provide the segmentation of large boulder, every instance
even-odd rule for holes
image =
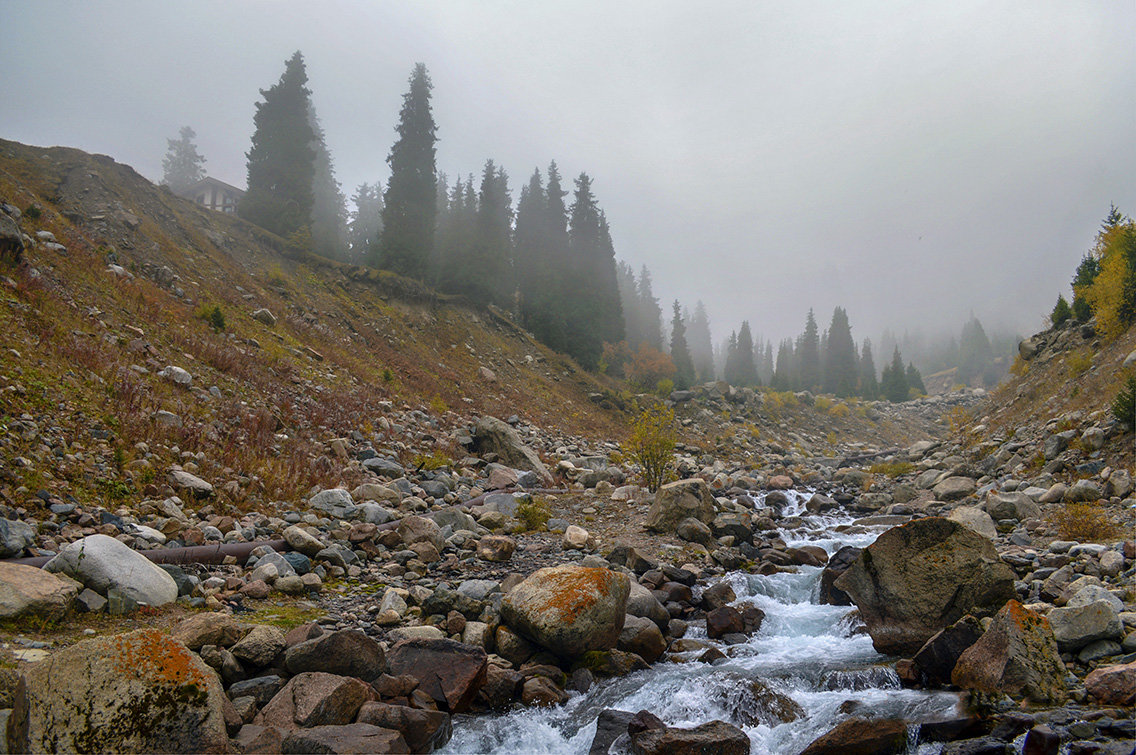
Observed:
[[[219,678],[201,659],[182,644],[155,629],[86,640],[52,653],[51,658],[27,668],[16,690],[15,701],[7,731],[9,752],[227,752],[229,747],[224,714],[225,697]]]
[[[587,651],[610,649],[616,645],[624,625],[630,582],[626,575],[605,569],[566,565],[539,569],[514,588],[507,596],[501,606],[501,616],[505,623],[524,636],[564,658],[574,658]]]
[[[1047,616],[1058,644],[1062,651],[1076,651],[1097,640],[1120,639],[1123,635],[1122,623],[1113,604],[1107,600],[1096,600],[1085,605],[1069,606],[1052,609]]]
[[[851,600],[848,595],[838,588],[834,587],[834,583],[859,556],[862,549],[854,546],[843,546],[831,556],[821,574],[819,603],[826,605],[847,606],[851,605]]]
[[[959,506],[950,512],[947,518],[965,525],[979,534],[992,540],[998,535],[995,523],[991,515],[978,507],[966,506]]]
[[[240,640],[244,633],[232,615],[224,612],[206,612],[193,615],[181,621],[172,628],[170,633],[173,638],[183,643],[190,649],[196,651],[205,645],[214,645],[228,648]]]
[[[25,565],[0,562],[0,619],[14,619],[37,618],[51,621],[59,619],[68,613],[78,592],[73,582],[63,580],[41,569]]]
[[[478,691],[486,683],[488,656],[483,649],[447,639],[412,639],[397,643],[390,651],[387,657],[389,672],[393,676],[409,675],[419,679],[419,689],[432,697],[438,705],[451,713],[460,713],[468,709]]]
[[[852,717],[841,722],[831,730],[813,742],[800,755],[896,755],[907,751],[907,723],[899,719],[871,719]]]
[[[396,731],[402,734],[411,752],[428,753],[445,745],[452,737],[452,724],[450,715],[441,711],[423,710],[406,706],[389,704],[378,702],[366,702],[360,710],[357,717],[357,723],[377,726]]]
[[[85,537],[71,543],[43,567],[46,571],[65,574],[104,596],[112,587],[136,603],[152,606],[158,606],[175,601],[178,595],[177,584],[167,572],[121,542],[106,535],[97,534]]]
[[[403,736],[397,731],[364,723],[353,723],[342,725],[321,725],[290,732],[282,740],[280,752],[284,755],[335,755],[393,753],[407,753],[411,752]]]
[[[362,705],[376,696],[371,687],[358,679],[319,672],[305,672],[292,677],[258,714],[254,723],[283,730],[321,726],[342,725],[352,723]]]
[[[1023,492],[1016,492],[1000,493],[990,492],[986,498],[983,507],[990,517],[995,520],[1012,519],[1023,520],[1040,516],[1040,509],[1037,503]]]
[[[22,261],[25,245],[22,232],[14,219],[10,218],[6,213],[0,212],[0,258],[10,264],[18,263]]]
[[[1085,686],[1087,693],[1100,705],[1133,706],[1136,702],[1136,661],[1125,664],[1101,667],[1094,670],[1085,678]]]
[[[698,755],[704,753],[714,753],[714,755],[750,755],[750,739],[740,728],[719,720],[714,720],[690,729],[680,728],[650,728],[631,734],[632,750],[637,755]]]
[[[950,684],[951,674],[961,654],[981,638],[983,631],[980,622],[972,616],[968,615],[932,636],[914,656],[912,662],[920,683],[929,686],[936,686]]]
[[[715,507],[712,493],[706,482],[700,479],[686,479],[664,485],[656,492],[655,500],[647,514],[646,525],[649,530],[660,532],[673,532],[684,519],[690,517],[706,524],[713,522],[715,518]]]
[[[355,677],[370,682],[386,671],[384,651],[378,642],[357,630],[343,630],[327,633],[300,643],[288,649],[285,656],[285,666],[291,674],[317,671],[339,675]]]
[[[534,472],[547,484],[551,482],[551,477],[546,467],[534,451],[522,442],[514,429],[502,420],[489,416],[484,416],[479,418],[475,424],[473,434],[474,447],[479,454],[495,453],[501,462],[518,469]]]
[[[975,479],[963,476],[951,476],[943,480],[934,486],[933,493],[936,499],[949,502],[963,499],[974,494],[978,488]]]
[[[36,539],[36,530],[29,523],[19,520],[12,520],[0,517],[0,558],[10,558],[20,556],[26,547],[34,544]]]
[[[885,532],[861,554],[833,585],[848,594],[859,610],[878,652],[910,657],[934,634],[969,613],[981,617],[993,614],[1014,597],[1015,572],[1000,559],[991,541],[958,522],[933,517],[913,521]]]
[[[1065,671],[1052,630],[1046,618],[1024,607],[1017,600],[1011,600],[996,614],[986,632],[969,648],[962,653],[951,675],[951,682],[958,687],[989,693],[1005,693],[1017,699],[1027,699],[1033,702],[1059,704],[1066,700]]]

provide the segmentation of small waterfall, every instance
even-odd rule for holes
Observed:
[[[911,721],[950,717],[955,714],[958,698],[953,693],[903,690],[891,665],[876,652],[852,608],[817,604],[821,568],[801,566],[794,572],[760,575],[735,572],[725,576],[738,597],[736,604],[753,603],[767,615],[760,630],[742,645],[718,645],[728,657],[713,665],[694,662],[659,662],[649,669],[618,679],[599,682],[586,694],[574,693],[568,703],[552,708],[518,710],[503,714],[456,717],[453,738],[443,753],[546,753],[560,755],[586,753],[596,730],[595,721],[602,709],[649,710],[672,726],[694,726],[716,718],[739,726],[750,736],[752,753],[797,753],[852,711],[865,715],[904,718]],[[814,517],[803,508],[810,494],[787,490],[788,503],[781,508],[793,526],[780,532],[788,546],[815,545],[831,554],[845,545],[868,546],[886,527],[850,527],[852,516],[840,511]],[[700,628],[692,628],[688,635],[709,642]]]

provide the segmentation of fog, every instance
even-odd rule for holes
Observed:
[[[439,170],[454,176],[478,171],[488,157],[509,171],[514,197],[533,169],[555,159],[566,178],[587,171],[611,225],[617,257],[653,272],[655,293],[664,301],[705,302],[716,342],[747,318],[756,334],[774,340],[799,333],[810,305],[823,327],[836,304],[846,307],[857,340],[884,330],[954,330],[973,312],[992,330],[1038,331],[1113,202],[1129,216],[1136,212],[1136,5],[1130,2],[876,2],[476,2],[5,2],[0,3],[0,138],[107,153],[157,182],[167,140],[192,125],[209,174],[242,187],[255,103],[297,48],[305,54],[312,93],[344,193],[388,176],[386,160],[411,66],[422,60],[432,76]]]

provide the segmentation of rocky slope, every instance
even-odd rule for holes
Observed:
[[[682,430],[674,471],[684,479],[649,495],[621,444],[636,398],[615,381],[586,374],[536,343],[502,313],[474,309],[409,282],[316,259],[236,219],[208,213],[162,191],[107,158],[1,142],[0,193],[24,250],[22,263],[5,263],[0,397],[0,556],[39,558],[31,564],[0,562],[5,654],[28,680],[18,691],[13,673],[0,678],[10,746],[37,749],[428,751],[449,739],[451,713],[557,703],[570,691],[697,648],[710,663],[720,644],[759,630],[762,619],[716,582],[728,570],[771,572],[828,564],[833,599],[854,601],[877,647],[912,657],[897,666],[908,684],[970,688],[979,715],[949,736],[970,741],[1048,728],[1059,741],[1113,743],[1127,737],[1125,684],[1136,656],[1131,435],[1106,413],[1136,334],[1105,345],[1080,328],[1040,334],[1025,345],[1017,376],[991,396],[975,390],[891,406],[708,385],[670,396]],[[900,537],[946,554],[920,574],[875,574],[892,587],[884,603],[841,572],[870,568],[863,554],[788,547],[779,537],[792,488],[810,490],[808,511],[847,510],[920,536]],[[113,658],[119,673],[97,683],[113,725],[92,733],[32,663],[54,657],[80,670],[95,656]],[[729,724],[689,735],[644,717],[628,722],[643,743],[706,736],[722,747],[742,747]],[[984,670],[1015,666],[1040,647],[1050,665],[1030,667],[1029,685]],[[1045,714],[1006,713],[1007,700],[1026,697],[1045,707]],[[998,567],[981,589],[963,590],[978,562]],[[150,714],[179,726],[129,726],[154,699]],[[130,672],[142,654],[159,669],[155,676]],[[151,630],[117,639],[75,640],[134,628]],[[683,636],[691,625],[706,627],[710,645]],[[899,565],[917,557],[881,538]],[[851,718],[833,748],[864,728]],[[77,682],[68,695],[88,701],[96,693]],[[1010,657],[992,658],[985,645],[1011,648]],[[218,307],[225,327],[206,322]]]

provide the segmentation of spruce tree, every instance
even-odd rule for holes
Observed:
[[[662,311],[658,299],[653,295],[652,284],[652,278],[649,270],[644,264],[640,271],[638,286],[638,295],[642,326],[643,324],[642,338],[650,346],[658,350],[662,349],[663,342],[662,333]]]
[[[514,234],[514,260],[516,284],[519,296],[522,322],[531,330],[534,319],[534,309],[540,301],[540,289],[544,284],[544,276],[547,272],[546,249],[544,230],[544,219],[547,203],[540,169],[535,169],[528,183],[522,187],[517,206]]]
[[[858,381],[858,372],[856,348],[852,336],[846,311],[840,307],[836,307],[833,313],[825,346],[824,390],[840,397],[848,397],[855,394]]]
[[[284,72],[276,85],[260,92],[264,102],[257,103],[251,147],[247,155],[248,187],[237,208],[239,216],[281,236],[288,237],[309,225],[313,203],[313,183],[315,172],[315,136],[309,120],[310,93],[306,86],[307,76],[302,54],[298,51],[286,62]]]
[[[796,385],[796,368],[793,341],[789,339],[785,339],[780,342],[777,355],[775,368],[771,382],[772,387],[779,391],[793,390]]]
[[[473,301],[484,304],[491,303],[506,304],[511,294],[511,233],[512,211],[506,173],[488,159],[483,169],[475,214],[463,207],[463,215],[476,217],[473,228],[468,229],[471,241],[467,253],[451,261],[451,287],[454,292],[464,294]]]
[[[326,145],[325,135],[314,108],[309,101],[309,123],[314,135],[313,147],[314,155],[312,196],[313,200],[310,221],[310,226],[313,250],[324,256],[344,261],[348,260],[347,214],[344,196],[334,175],[333,161]]]
[[[616,272],[616,263],[614,246],[605,212],[600,210],[599,245],[595,274],[599,298],[597,305],[600,309],[601,323],[601,334],[604,342],[615,344],[625,339],[625,331]]]
[[[962,330],[959,347],[960,351],[958,370],[959,379],[965,384],[970,385],[987,371],[993,360],[993,351],[988,338],[979,320],[972,315],[970,320],[965,324]]]
[[[589,370],[598,363],[603,343],[603,312],[599,300],[602,294],[594,275],[598,267],[597,261],[601,254],[600,213],[591,189],[591,179],[585,172],[575,179],[576,188],[569,213],[568,242],[570,266],[567,278],[571,295],[568,303],[567,352]]]
[[[364,183],[358,186],[351,201],[355,208],[349,215],[348,234],[350,249],[349,261],[358,264],[368,263],[372,261],[376,251],[382,226],[382,190],[381,181],[374,184]]]
[[[397,132],[398,136],[388,157],[391,173],[384,201],[382,234],[380,244],[380,265],[400,274],[422,279],[428,274],[428,263],[433,253],[436,213],[436,172],[435,157],[436,127],[430,107],[431,82],[424,64],[417,63],[409,79],[409,90],[404,96]]]
[[[767,341],[764,346],[764,350],[761,362],[759,366],[759,380],[764,384],[771,384],[775,370],[775,365],[773,347],[771,341]]]
[[[189,126],[184,126],[179,131],[179,138],[167,140],[168,149],[163,161],[163,175],[162,184],[168,186],[174,193],[181,193],[204,178],[206,174],[203,166],[206,161],[205,157],[199,154],[193,141],[196,137],[195,131]]]
[[[695,371],[692,359],[686,338],[686,329],[680,309],[680,303],[675,299],[673,307],[672,327],[670,345],[670,355],[676,369],[674,380],[676,389],[683,390],[687,389],[694,383]]]
[[[709,320],[703,301],[697,301],[688,331],[688,341],[698,381],[702,383],[713,381],[715,377],[712,339]]]
[[[1056,304],[1050,315],[1051,326],[1058,327],[1068,320],[1072,317],[1072,311],[1068,302],[1063,295],[1059,295]]]
[[[725,358],[723,372],[723,379],[728,383],[732,385],[738,385],[738,365],[737,350],[738,340],[736,331],[732,331],[725,348]]]
[[[753,386],[758,384],[755,358],[754,355],[752,334],[748,321],[743,321],[737,337],[736,356],[736,385],[743,386]]]
[[[880,383],[880,388],[883,395],[890,402],[897,403],[906,401],[909,396],[909,387],[903,362],[897,346],[893,353],[893,358],[890,364],[885,366]]]
[[[817,324],[811,307],[807,315],[805,329],[800,337],[795,351],[797,369],[798,385],[802,390],[815,391],[821,386],[820,364],[820,343]]]
[[[905,375],[909,390],[914,390],[919,395],[925,395],[926,391],[921,374],[912,362],[908,362]]]
[[[880,389],[871,348],[870,340],[865,339],[863,343],[860,361],[859,386],[858,392],[861,397],[868,400],[875,400],[879,397]]]

